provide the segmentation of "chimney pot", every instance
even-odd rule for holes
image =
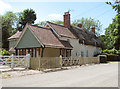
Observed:
[[[76,25],[80,28],[82,28],[82,24],[80,24]]]
[[[91,30],[94,34],[95,32],[95,26],[91,26]]]

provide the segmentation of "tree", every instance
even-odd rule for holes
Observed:
[[[52,21],[52,22],[57,24],[60,25],[64,25],[64,22],[59,20],[55,20],[57,21]]]
[[[34,24],[34,22],[36,19],[36,14],[34,10],[32,9],[27,9],[23,11],[19,17],[19,23],[18,30],[20,30],[20,31],[24,28],[27,23],[32,24]]]
[[[105,49],[106,49],[106,42],[105,44],[106,40],[106,35],[101,35],[97,38],[102,42],[102,48]]]
[[[93,24],[95,26],[96,30],[96,34],[99,35],[100,34],[102,25],[101,24],[99,20],[95,20],[91,18],[81,18],[83,19],[78,19],[73,21],[72,24],[72,25],[77,26],[78,24],[82,24],[82,28],[87,30],[91,30],[90,28]]]
[[[2,16],[2,48],[8,49],[9,45],[8,39],[12,34],[13,36],[13,32],[16,30],[12,27],[16,24],[14,24],[16,20],[16,16],[15,13],[14,13],[10,11],[9,11],[5,13],[6,14]]]
[[[35,25],[39,26],[44,27],[44,26],[46,23],[46,21],[42,21],[40,22],[39,22],[36,24]]]
[[[120,21],[120,1],[116,0],[112,3],[113,2],[107,2],[105,3],[111,5],[113,9],[117,12],[116,16],[113,20],[112,24],[110,24],[108,28],[106,30],[106,34],[108,37],[109,41],[110,41],[112,46],[116,48],[117,50],[120,49],[120,23],[119,25]]]

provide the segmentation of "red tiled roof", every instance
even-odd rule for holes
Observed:
[[[73,48],[68,41],[60,40],[61,42],[64,46],[64,47]]]
[[[53,34],[52,31],[49,29],[48,28],[43,28],[44,27],[34,26],[34,25],[29,25],[32,30],[36,36],[39,39],[42,44],[46,46],[62,47],[61,48],[64,48],[67,47],[67,48],[72,48],[72,46],[69,45],[67,42],[66,43],[65,42],[64,43],[61,43],[61,41]],[[65,44],[64,43],[65,43]]]
[[[18,32],[16,33],[7,39],[15,39],[19,38],[22,32]]]
[[[49,22],[47,22],[57,33],[61,36],[73,38],[76,38],[76,36],[67,28],[61,25],[56,24]]]

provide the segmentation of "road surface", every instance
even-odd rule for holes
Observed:
[[[52,72],[41,74],[30,75],[21,77],[5,79],[2,80],[3,87],[118,87],[118,63],[111,63],[107,64],[100,64],[84,66],[79,67],[67,70],[60,71],[54,72]]]

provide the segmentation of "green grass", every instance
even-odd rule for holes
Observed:
[[[12,76],[10,74],[6,74],[0,73],[0,78],[4,78]]]
[[[119,61],[107,61],[107,63],[117,63]]]

